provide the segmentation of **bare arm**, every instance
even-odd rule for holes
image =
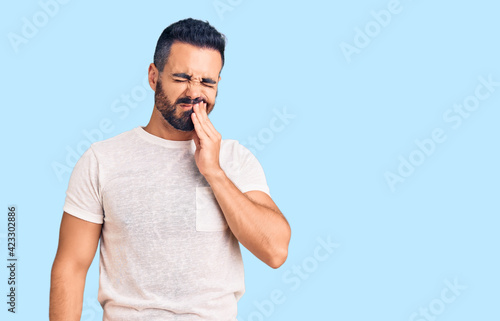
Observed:
[[[260,191],[250,191],[242,194],[222,170],[216,175],[206,177],[223,212],[229,227],[239,242],[263,262],[275,269],[281,266],[286,260],[288,253],[288,247],[291,236],[291,229],[286,219],[269,195]]]
[[[49,319],[52,321],[79,321],[81,317],[83,301],[84,288],[87,271],[95,255],[101,232],[102,224],[93,223],[83,220],[64,212],[61,223],[58,248],[51,272],[51,281],[50,298]]]
[[[193,106],[192,120],[196,131],[192,138],[196,145],[195,160],[199,170],[211,186],[217,201],[223,212],[229,227],[238,241],[263,262],[273,268],[277,268],[285,262],[288,254],[288,247],[291,236],[291,229],[286,219],[269,195],[261,191],[249,191],[243,194],[226,175],[220,166],[219,159],[221,144],[221,136],[213,126],[207,115],[207,106],[205,102],[201,107],[198,103]]]

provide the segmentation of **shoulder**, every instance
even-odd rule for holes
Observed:
[[[247,165],[258,163],[258,161],[254,154],[246,147],[238,141],[233,139],[226,139],[221,141],[221,147],[220,158],[222,162],[228,162],[235,166],[239,167]]]
[[[119,143],[130,140],[131,137],[135,135],[135,133],[134,133],[137,129],[137,127],[121,133],[109,138],[99,141],[93,143],[92,145],[97,146],[107,146]]]
[[[101,160],[109,158],[113,159],[122,157],[129,153],[131,148],[134,148],[138,139],[138,136],[135,132],[136,128],[126,131],[109,138],[91,143],[88,152],[93,153],[98,160]]]
[[[249,149],[242,144],[237,140],[233,139],[223,139],[221,142],[221,155],[223,155],[229,157],[233,159],[244,159],[248,157],[252,157],[253,155]]]
[[[222,139],[221,142],[221,152],[230,153],[231,153],[240,149],[239,145],[241,145],[237,140],[233,139]]]

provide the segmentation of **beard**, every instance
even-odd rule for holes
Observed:
[[[157,87],[155,93],[155,105],[158,110],[169,124],[176,129],[182,131],[194,131],[194,124],[191,118],[191,114],[193,113],[193,109],[185,111],[180,110],[180,114],[178,117],[176,114],[177,110],[176,105],[180,103],[184,103],[189,104],[194,102],[187,97],[178,99],[175,103],[172,103],[164,91],[161,84],[161,80],[158,80]]]

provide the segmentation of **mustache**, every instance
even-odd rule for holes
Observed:
[[[194,98],[196,99],[191,99],[187,97],[185,97],[177,99],[176,104],[197,104],[203,102],[205,103],[206,102],[205,99],[204,99],[200,97]]]

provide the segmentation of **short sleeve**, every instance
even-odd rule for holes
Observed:
[[[240,168],[237,183],[235,184],[240,190],[243,193],[253,190],[258,190],[264,192],[270,196],[270,192],[263,169],[257,158],[244,146],[238,143],[238,149],[240,164]]]
[[[66,195],[65,203],[63,209],[67,213],[90,222],[103,224],[103,216],[102,201],[99,180],[99,170],[98,161],[91,146],[81,157],[76,164],[71,174]]]

